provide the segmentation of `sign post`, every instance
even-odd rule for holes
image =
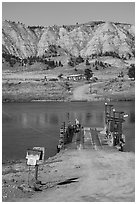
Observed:
[[[30,167],[31,166],[35,166],[35,181],[36,185],[38,183],[40,183],[40,181],[38,181],[38,166],[44,162],[45,148],[43,147],[34,147],[34,148],[30,150],[30,149],[27,150],[27,154],[26,157],[27,161],[27,165]]]
[[[35,181],[37,184],[38,180],[38,165],[36,163],[35,168]]]

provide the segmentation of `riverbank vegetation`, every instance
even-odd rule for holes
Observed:
[[[53,57],[43,62],[37,59],[37,60],[31,57],[26,60],[27,61],[22,60],[22,65],[18,58],[16,59],[12,56],[8,57],[7,54],[3,61],[2,82],[2,98],[3,102],[15,102],[13,101],[24,102],[38,100],[42,100],[69,101],[73,100],[73,92],[77,87],[87,85],[87,90],[88,90],[88,84],[93,86],[92,90],[87,91],[87,96],[87,100],[91,100],[95,98],[97,100],[106,100],[107,98],[110,100],[134,100],[135,96],[135,67],[134,63],[130,62],[124,62],[119,59],[109,58],[97,58],[99,59],[85,58],[85,59],[80,56],[76,57]],[[80,80],[73,80],[75,79],[68,80],[67,77],[71,75],[75,76],[78,75],[84,75]],[[12,63],[12,61],[16,61],[16,63]],[[71,65],[73,61],[73,66]]]

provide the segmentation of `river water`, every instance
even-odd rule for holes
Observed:
[[[58,143],[60,127],[63,121],[64,122],[68,123],[69,119],[73,124],[76,117],[83,126],[90,127],[104,127],[104,102],[41,102],[35,102],[33,103],[4,103],[2,107],[2,158],[3,162],[14,160],[20,160],[25,159],[27,149],[35,146],[46,147],[45,156],[47,158],[56,154],[56,147]],[[125,120],[123,127],[123,132],[126,136],[126,143],[124,151],[135,151],[135,102],[113,102],[114,108],[119,111],[123,111],[129,115]]]

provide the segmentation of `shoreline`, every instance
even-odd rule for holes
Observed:
[[[92,173],[97,179],[96,184],[98,187],[98,182],[100,183],[101,180],[98,180],[98,175],[95,174],[102,169],[104,174],[110,171],[115,172],[115,174],[122,173],[127,180],[131,179],[130,182],[132,181],[132,188],[134,185],[133,179],[129,178],[129,175],[126,176],[124,172],[133,176],[134,169],[132,165],[134,166],[134,160],[135,154],[132,152],[120,152],[116,150],[105,147],[103,150],[97,151],[91,149],[75,150],[69,148],[62,150],[54,156],[50,157],[44,161],[44,164],[39,166],[39,178],[45,186],[42,186],[42,191],[38,193],[32,189],[28,188],[27,179],[29,171],[26,165],[25,161],[20,163],[13,164],[9,166],[3,166],[2,172],[3,188],[4,193],[3,194],[3,201],[18,202],[29,202],[34,201],[38,202],[45,201],[51,201],[55,202],[55,199],[60,202],[64,201],[76,201],[74,198],[81,195],[73,195],[73,192],[71,198],[67,198],[69,194],[69,191],[74,191],[73,186],[71,185],[66,185],[66,188],[64,190],[63,186],[58,186],[59,183],[69,178],[74,177],[72,178],[78,177],[82,184],[84,180],[84,185],[92,185],[92,190],[96,188],[92,183],[88,184],[86,180],[87,175],[86,170],[92,177]],[[30,184],[32,185],[34,181],[33,179],[34,175],[34,167],[31,167],[31,175]],[[58,190],[64,191],[66,189],[67,191],[63,195],[64,198],[60,198],[60,196],[56,194]],[[91,173],[86,167],[90,164],[90,160],[94,163],[94,168],[90,169]],[[118,166],[119,162],[124,164],[120,168],[120,170],[117,169],[117,173],[114,171],[115,165]],[[128,195],[133,202],[133,194]],[[132,161],[131,167],[127,166],[127,164]],[[126,184],[122,188],[126,190]],[[96,195],[96,199],[100,199],[98,195]],[[102,165],[100,167],[101,169],[98,169],[98,165]],[[89,188],[85,189],[87,195],[88,189]],[[106,167],[111,164],[111,168]],[[102,185],[108,185],[103,182]],[[91,197],[89,201],[93,202]],[[126,168],[128,168],[128,172],[126,172]],[[80,179],[80,178],[84,178],[81,181]],[[81,194],[85,192],[83,190]],[[122,201],[126,201],[126,198]],[[115,179],[112,177],[111,180]],[[8,184],[8,189],[6,187]],[[83,201],[80,197],[80,200]],[[93,162],[95,159],[95,163]],[[69,200],[62,200],[67,199]],[[96,168],[97,164],[97,170]]]
[[[21,82],[23,83],[19,82],[18,83],[14,81],[10,83],[10,82],[6,81],[3,78],[2,91],[2,102],[53,102],[51,101],[58,102],[71,102],[80,101],[84,102],[89,101],[131,101],[135,100],[135,81],[130,81],[126,79],[116,79],[113,75],[113,79],[109,78],[103,80],[99,78],[97,82],[91,82],[81,81],[77,82],[71,81],[63,81],[53,82],[49,81],[43,82],[42,81],[38,82],[33,81],[30,83],[29,81]]]
[[[38,183],[35,179],[36,177],[35,166],[28,166],[25,159],[20,161],[20,163],[16,162],[2,166],[2,198],[3,202],[82,202],[96,202],[94,201],[102,202],[106,201],[113,202],[126,202],[128,201],[133,202],[135,199],[135,194],[134,190],[135,186],[135,152],[120,152],[115,147],[111,147],[100,142],[100,145],[94,137],[87,134],[85,137],[85,141],[83,146],[79,146],[74,136],[74,142],[66,144],[64,149],[47,159],[45,159],[43,164],[39,165],[38,170]],[[92,139],[96,144],[92,144]],[[100,134],[99,139],[100,140]]]
[[[36,100],[26,100],[28,99],[24,100],[18,100],[20,99],[16,100],[2,100],[2,103],[29,103],[27,102],[31,103],[42,102],[40,103],[44,102],[42,103],[47,102],[92,102],[96,101],[99,102],[97,101],[101,102],[110,101],[108,102],[113,101],[111,102],[120,101],[124,101],[122,102],[127,101],[135,101],[135,97],[133,97],[129,98],[131,97],[127,98],[129,97],[122,99],[115,98],[113,99],[99,99],[87,100],[89,99],[85,100],[66,100],[68,99],[64,100],[45,100],[47,99],[43,100],[38,100],[40,99]]]
[[[16,159],[12,160],[14,159],[10,160],[6,159],[5,161],[2,161],[2,167],[6,167],[7,165],[11,165],[22,164],[26,163],[26,159]],[[58,153],[54,153],[56,154],[52,156],[50,156],[46,159],[44,160],[45,164],[47,160],[48,161],[50,159],[55,158],[53,157],[57,156]],[[130,153],[133,154],[131,153],[135,154],[135,152],[133,151],[123,151],[123,153]]]

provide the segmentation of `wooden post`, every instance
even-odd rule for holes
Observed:
[[[109,107],[109,119],[111,119],[112,111],[113,106],[111,104]]]
[[[92,93],[92,89],[91,84],[90,82],[90,93]]]
[[[123,117],[123,113],[120,113],[119,119],[120,117],[120,123],[119,132],[120,138],[119,139],[123,138],[122,137],[122,129]]]
[[[117,112],[119,111],[115,112],[116,113],[117,113],[116,121],[117,120],[115,123],[117,123],[117,131],[116,129],[117,135],[117,143],[120,143],[120,139],[122,138],[122,130],[123,116],[123,112]]]
[[[105,125],[107,125],[107,103],[105,103]]]
[[[112,124],[113,128],[112,126],[113,132],[113,142],[114,140],[113,145],[114,147],[115,143],[115,136],[114,138],[115,132],[115,109],[113,109],[113,120]]]
[[[38,165],[36,163],[35,168],[35,181],[37,184],[38,178]]]
[[[121,114],[119,112],[119,116],[118,119],[119,117],[118,126],[118,142],[120,142],[121,134]]]
[[[68,122],[70,120],[70,116],[68,111],[67,116]]]
[[[112,111],[113,105],[109,104],[109,106],[106,102],[105,105],[105,123],[107,131],[107,136],[109,134],[110,130],[111,116],[112,118],[111,114],[112,116]]]
[[[63,124],[63,148],[64,150],[65,140],[64,142],[65,138],[65,121]]]

